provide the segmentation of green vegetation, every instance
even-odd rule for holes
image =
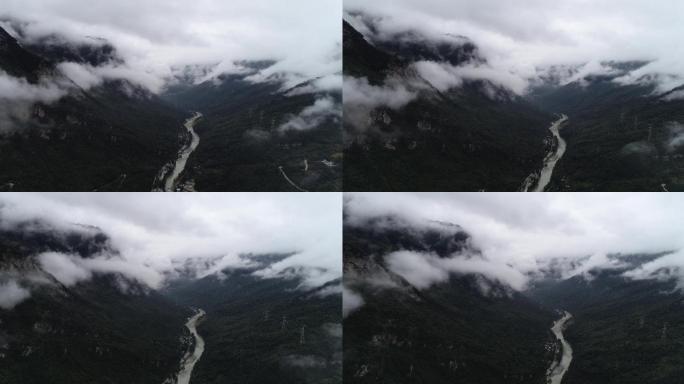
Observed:
[[[564,379],[563,384],[624,383],[649,383],[662,384],[679,382],[684,372],[684,300],[674,281],[631,280],[621,276],[621,270],[596,272],[589,281],[579,276],[561,282],[541,285],[529,293],[536,298],[552,306],[570,311],[574,318],[565,334],[574,351],[574,358]]]
[[[192,382],[197,384],[252,383],[341,383],[342,356],[341,351],[342,338],[341,319],[341,294],[323,295],[325,286],[315,290],[298,288],[301,283],[299,279],[263,279],[253,276],[251,270],[228,270],[226,279],[211,276],[197,281],[177,282],[164,293],[182,305],[201,307],[208,313],[197,329],[206,342],[206,348],[193,373]],[[329,283],[337,285],[340,281]]]
[[[159,384],[176,371],[185,349],[178,338],[184,333],[183,323],[191,311],[175,305],[159,295],[119,275],[95,275],[92,280],[67,287],[38,270],[32,255],[47,250],[76,253],[88,258],[97,251],[108,249],[108,237],[94,230],[91,236],[76,231],[64,233],[53,232],[46,228],[37,232],[33,222],[34,231],[0,231],[0,264],[5,268],[10,265],[50,281],[49,285],[36,285],[31,287],[31,297],[10,310],[0,309],[0,382],[8,384],[41,384],[104,383]]]
[[[188,139],[182,122],[195,110],[205,114],[195,129],[201,137],[199,146],[190,158],[182,179],[194,182],[194,189],[208,191],[297,191],[286,179],[280,169],[300,188],[313,191],[336,191],[342,189],[342,153],[340,115],[333,112],[314,120],[307,129],[282,131],[278,128],[322,98],[341,104],[341,92],[309,92],[310,82],[305,82],[290,90],[282,90],[282,79],[274,78],[267,82],[257,83],[246,80],[247,75],[225,75],[216,80],[197,85],[181,85],[173,87],[163,95],[166,101],[127,81],[108,81],[87,91],[72,87],[68,95],[53,103],[20,103],[3,105],[26,118],[0,122],[0,162],[4,165],[0,177],[0,191],[148,191],[162,187],[157,177],[164,166],[175,161],[179,150]],[[62,83],[70,83],[56,69],[57,62],[68,61],[91,65],[121,61],[113,47],[106,44],[100,46],[36,43],[23,47],[0,28],[0,70],[37,85],[41,78],[59,79]],[[258,70],[270,66],[272,62],[243,63]]]
[[[550,135],[547,128],[553,117],[537,110],[521,98],[498,90],[492,95],[491,84],[481,81],[467,82],[459,89],[442,92],[435,90],[421,91],[417,98],[399,110],[383,107],[371,111],[367,119],[371,123],[361,134],[346,115],[344,124],[347,134],[345,150],[345,189],[352,191],[402,191],[406,190],[441,191],[518,190],[527,176],[540,169],[546,152],[545,139]],[[409,67],[411,57],[423,58],[429,53],[413,45],[385,45],[378,47],[371,45],[350,24],[344,23],[344,74],[350,76],[369,79],[370,84],[382,85],[389,76],[411,76],[412,71]],[[441,47],[435,54],[452,61],[465,60],[475,54],[472,45],[466,44],[457,49]]]
[[[587,85],[570,84],[563,87],[549,89],[534,94],[532,101],[548,111],[568,114],[570,120],[561,132],[568,146],[565,156],[559,162],[548,190],[561,191],[565,190],[582,191],[663,191],[662,183],[670,191],[684,190],[684,147],[673,148],[669,144],[673,137],[672,122],[684,122],[684,110],[682,100],[666,101],[652,95],[653,87],[633,85],[628,86],[612,83],[612,77],[589,78]]]
[[[341,136],[339,117],[331,115],[310,129],[281,132],[279,127],[321,97],[328,97],[341,104],[341,94],[335,93],[326,95],[310,93],[291,95],[287,94],[309,85],[304,83],[288,91],[281,90],[282,85],[278,82],[253,83],[245,79],[246,75],[226,75],[219,78],[220,84],[208,82],[195,86],[172,89],[165,97],[180,108],[200,111],[205,115],[195,128],[201,139],[198,149],[191,155],[183,178],[187,180],[194,179],[197,190],[210,191],[297,191],[281,174],[279,167],[301,188],[313,191],[337,191],[342,189]],[[333,161],[334,167],[325,166],[322,160]],[[255,63],[258,69],[270,63]],[[309,168],[305,170],[305,159]]]
[[[7,108],[25,108],[30,116],[26,121],[14,121],[15,127],[1,127],[0,144],[0,162],[4,166],[0,175],[0,191],[148,191],[153,189],[155,178],[164,164],[174,160],[183,139],[182,123],[187,116],[151,94],[124,81],[109,81],[88,91],[76,91],[52,104],[8,105]],[[79,51],[70,52],[66,47],[54,46],[50,49],[40,51],[44,56],[39,56],[18,45],[10,36],[9,44],[0,48],[0,70],[36,83],[41,76],[58,76],[54,67],[57,61],[68,53],[72,59],[77,60]],[[100,52],[82,51],[82,61],[95,60],[109,51]]]
[[[551,338],[549,329],[555,315],[517,293],[510,291],[494,282],[488,282],[489,293],[482,292],[483,277],[474,275],[453,276],[446,282],[424,290],[417,290],[391,272],[385,264],[383,256],[392,251],[407,250],[430,252],[445,256],[467,246],[468,235],[458,230],[453,236],[431,231],[421,234],[410,231],[386,229],[382,230],[366,229],[344,226],[345,283],[362,294],[365,304],[344,319],[344,382],[364,383],[544,383],[546,370],[553,356],[544,346]],[[372,281],[387,273],[395,286],[391,288]]]

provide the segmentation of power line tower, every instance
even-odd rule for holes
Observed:
[[[281,330],[285,330],[287,326],[287,317],[285,316],[283,316],[281,323]]]

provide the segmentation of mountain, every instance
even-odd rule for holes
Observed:
[[[3,226],[0,235],[0,284],[9,284],[13,281],[30,290],[30,296],[10,309],[0,309],[0,382],[9,384],[68,383],[160,383],[175,374],[186,347],[179,338],[186,332],[183,324],[190,311],[171,302],[155,292],[120,274],[96,273],[91,279],[67,286],[42,269],[36,255],[42,252],[58,252],[76,254],[85,259],[104,251],[116,253],[107,235],[95,228],[76,226],[70,229],[56,229],[42,222],[28,222],[12,229]]]
[[[565,332],[566,337],[572,347],[574,356],[563,383],[670,383],[679,382],[684,364],[684,326],[684,297],[674,280],[635,280],[624,277],[623,273],[627,268],[591,271],[589,276],[576,276],[565,280],[538,284],[529,291],[530,296],[552,307],[565,309],[573,314],[573,320]],[[647,261],[653,255],[637,255],[647,258],[636,263]]]
[[[210,74],[211,66],[182,71],[159,96],[130,81],[98,75],[128,70],[125,61],[113,45],[101,38],[85,37],[78,42],[69,41],[57,34],[37,39],[25,38],[21,23],[5,20],[3,25],[9,24],[17,38],[0,28],[0,80],[19,91],[0,95],[0,160],[5,166],[0,174],[0,191],[146,191],[163,189],[164,181],[160,177],[174,165],[179,153],[191,140],[191,135],[184,126],[184,122],[197,111],[203,114],[194,130],[200,137],[198,148],[190,153],[186,168],[180,174],[181,189],[212,191],[336,191],[342,188],[342,150],[340,125],[342,96],[340,90],[320,90],[317,79],[304,80],[293,86],[284,86],[289,75],[277,72],[261,80],[261,71],[275,65],[272,61],[246,62],[235,63],[245,71],[235,74],[224,74],[196,84],[192,71]]]
[[[504,285],[479,274],[452,274],[447,280],[425,289],[417,289],[392,270],[385,257],[389,253],[402,250],[432,253],[442,258],[464,251],[471,251],[478,257],[469,242],[469,235],[456,225],[445,223],[432,223],[427,230],[416,230],[400,225],[396,218],[388,217],[361,226],[344,224],[344,261],[345,287],[361,295],[364,303],[344,319],[344,372],[345,382],[358,383],[384,382],[403,383],[545,383],[546,371],[554,357],[554,341],[549,329],[556,315],[523,295]]]
[[[365,29],[372,31],[366,36],[345,20],[343,32],[345,89],[345,188],[349,190],[423,190],[427,191],[518,190],[527,176],[540,169],[551,140],[548,126],[554,117],[532,106],[527,100],[488,80],[463,78],[461,86],[444,89],[424,79],[416,63],[441,66],[479,68],[486,63],[474,43],[462,36],[443,36],[441,40],[426,37],[415,31],[407,31],[391,38],[375,39],[372,32],[375,28],[373,19],[362,19]]]
[[[559,191],[569,190],[580,191],[677,191],[684,187],[681,170],[684,165],[684,149],[677,140],[681,132],[681,125],[684,120],[684,99],[675,97],[676,89],[665,94],[657,93],[648,76],[643,76],[634,84],[621,83],[616,80],[648,64],[644,62],[604,63],[612,71],[605,75],[590,75],[563,85],[557,84],[534,89],[529,96],[531,102],[550,113],[564,113],[570,118],[562,130],[562,136],[567,142],[566,154],[558,163],[548,190]]]
[[[664,257],[670,257],[672,252],[606,255],[610,263],[584,271],[583,267],[589,258],[568,258],[554,259],[529,276],[528,289],[519,292],[482,274],[450,272],[430,285],[417,288],[415,276],[424,278],[436,275],[441,260],[447,258],[449,265],[485,257],[471,244],[470,237],[460,226],[442,222],[408,223],[392,215],[361,222],[346,222],[344,227],[345,339],[345,380],[350,382],[509,383],[546,383],[553,370],[549,368],[567,351],[549,330],[564,310],[573,315],[561,331],[572,350],[567,371],[561,380],[563,384],[634,383],[677,383],[684,365],[684,299],[680,268],[664,266],[647,277],[637,278],[640,267]],[[429,254],[432,259],[429,267],[414,260],[403,265],[416,275],[405,274],[392,257],[397,251]]]
[[[76,45],[56,39],[22,45],[0,27],[0,76],[3,72],[32,95],[37,95],[37,100],[14,98],[4,99],[0,108],[0,160],[4,165],[0,177],[0,190],[27,191],[47,190],[52,191],[148,191],[153,189],[155,177],[164,164],[174,160],[185,138],[182,124],[187,115],[142,88],[124,80],[106,80],[86,91],[56,68],[63,61],[94,65],[118,60],[114,47],[95,39],[92,44]]]
[[[340,322],[341,294],[337,288],[341,281],[333,281],[321,287],[309,288],[303,286],[297,270],[285,270],[281,276],[266,279],[254,276],[255,268],[225,269],[221,275],[212,275],[196,280],[177,280],[164,291],[165,295],[180,305],[198,307],[206,311],[206,316],[198,329],[207,346],[204,354],[194,369],[191,383],[342,383],[342,330]],[[248,255],[249,259],[261,258],[260,267],[271,264],[286,255]]]
[[[276,63],[268,61],[237,63],[245,69],[244,73],[221,75],[217,78],[196,84],[181,84],[170,88],[163,97],[181,109],[189,111],[200,111],[205,115],[195,128],[202,139],[196,151],[189,160],[184,179],[193,181],[199,190],[231,191],[238,190],[297,191],[301,189],[315,191],[341,191],[341,146],[340,113],[335,111],[340,108],[342,96],[340,92],[316,91],[312,84],[316,79],[309,80],[288,89],[283,89],[283,77],[277,74],[259,82],[250,79]]]
[[[656,84],[674,81],[675,76],[648,74],[649,61],[612,61],[538,68],[538,74],[529,79],[529,89],[515,93],[504,86],[506,74],[491,68],[476,44],[466,37],[450,35],[430,36],[416,30],[380,31],[383,20],[359,13],[350,13],[344,23],[345,127],[345,179],[348,190],[389,190],[459,191],[486,190],[514,191],[528,188],[529,175],[539,175],[546,158],[561,146],[561,141],[553,137],[548,129],[555,115],[567,115],[569,119],[560,126],[560,135],[566,145],[564,153],[555,164],[546,191],[677,191],[683,189],[684,149],[684,85],[663,92]]]

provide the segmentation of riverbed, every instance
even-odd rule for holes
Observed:
[[[186,324],[186,326],[194,338],[195,340],[194,349],[187,352],[183,359],[176,383],[179,384],[189,384],[192,372],[196,363],[201,357],[204,351],[205,345],[203,338],[198,333],[196,328],[199,322],[205,314],[204,310],[199,309],[194,316],[191,317]]]
[[[534,179],[537,179],[536,186],[533,191],[536,192],[543,192],[550,182],[557,162],[562,158],[565,153],[567,146],[565,141],[560,134],[560,130],[564,123],[568,120],[567,116],[563,114],[555,121],[551,125],[549,129],[557,143],[555,149],[548,153],[544,160],[544,164],[538,178],[533,174],[525,180],[523,190],[528,193]]]
[[[562,348],[562,352],[560,361],[555,360],[549,368],[547,372],[547,384],[561,384],[562,380],[568,369],[573,358],[573,352],[572,348],[565,338],[563,333],[567,326],[568,321],[573,317],[569,312],[565,311],[562,317],[554,323],[551,329],[557,339],[561,342]]]
[[[194,127],[197,122],[203,115],[197,111],[194,116],[185,121],[184,126],[191,135],[191,142],[185,145],[179,153],[179,156],[170,175],[165,179],[164,190],[167,192],[174,192],[177,185],[179,177],[184,170],[191,154],[195,151],[199,144],[200,140],[199,135],[195,132]]]

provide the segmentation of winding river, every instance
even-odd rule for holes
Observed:
[[[191,142],[180,151],[179,156],[170,175],[166,178],[164,186],[164,191],[169,192],[173,192],[178,184],[178,178],[185,168],[188,160],[191,153],[194,152],[199,144],[200,138],[194,130],[194,127],[197,122],[203,115],[197,111],[195,115],[187,120],[184,125],[185,127],[191,135]]]
[[[188,351],[184,357],[182,362],[180,371],[177,379],[176,384],[189,384],[192,372],[195,365],[200,358],[204,351],[205,344],[203,338],[198,333],[196,328],[199,321],[205,314],[204,310],[199,309],[195,315],[188,320],[186,326],[195,339],[195,346],[193,351]]]
[[[568,119],[567,115],[562,114],[559,119],[552,123],[549,129],[558,143],[556,149],[548,154],[547,155],[544,161],[544,165],[539,175],[534,192],[543,192],[550,182],[555,167],[557,163],[563,156],[566,150],[566,143],[560,134],[560,129],[562,126]],[[524,192],[528,192],[533,180],[536,178],[531,175],[525,182]]]
[[[573,357],[573,353],[572,348],[569,343],[565,340],[563,333],[567,326],[567,322],[573,317],[569,312],[565,311],[563,317],[556,321],[553,325],[551,329],[555,336],[562,343],[562,355],[560,361],[554,361],[547,371],[547,384],[561,384],[563,378],[569,368],[571,362]]]

